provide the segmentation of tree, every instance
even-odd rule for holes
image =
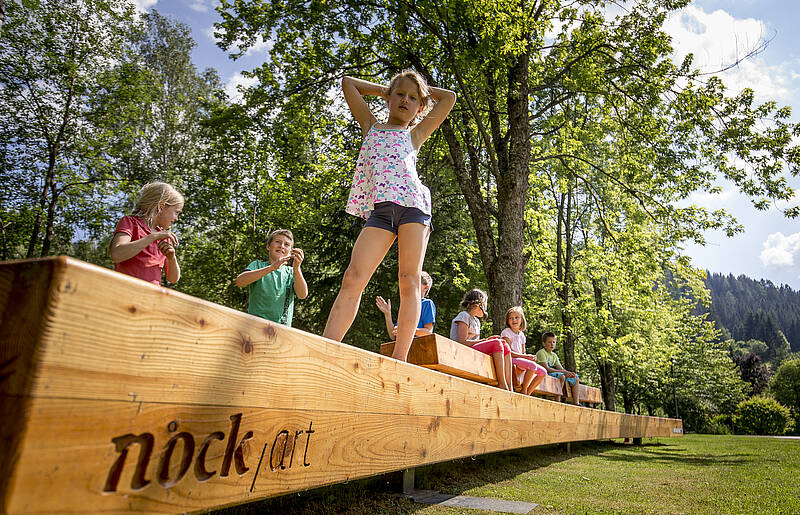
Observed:
[[[156,179],[167,180],[180,186],[197,162],[201,152],[201,138],[202,124],[209,116],[208,109],[215,103],[214,92],[223,88],[214,69],[198,72],[191,60],[191,53],[196,46],[188,26],[171,18],[163,16],[155,9],[141,15],[141,26],[131,39],[131,51],[136,69],[143,71],[149,80],[147,91],[140,92],[140,98],[147,101],[136,111],[135,115],[114,127],[120,155],[120,164],[127,178],[141,183]]]
[[[800,357],[796,357],[784,360],[780,367],[777,369],[770,382],[770,389],[776,400],[785,406],[789,407],[796,415],[800,415]]]
[[[678,208],[676,203],[697,190],[713,190],[716,177],[727,177],[763,209],[770,199],[789,199],[793,193],[783,177],[784,164],[794,173],[800,158],[790,142],[795,126],[787,121],[789,109],[777,109],[772,102],[757,107],[749,90],[729,98],[721,81],[691,71],[691,57],[677,66],[669,60],[670,42],[660,27],[669,11],[684,6],[685,2],[639,2],[624,14],[608,20],[600,2],[451,2],[408,1],[379,3],[360,1],[280,5],[258,1],[220,4],[222,45],[240,52],[259,37],[275,42],[264,65],[252,73],[261,81],[254,96],[278,111],[295,102],[321,102],[328,86],[345,72],[373,79],[410,64],[435,84],[447,84],[459,93],[459,105],[441,127],[447,158],[440,157],[456,178],[469,210],[489,291],[495,332],[507,307],[521,303],[525,275],[531,252],[525,241],[526,207],[541,204],[547,184],[555,184],[562,248],[554,287],[566,306],[571,286],[567,221],[574,204],[570,190],[580,183],[592,209],[602,213],[613,201],[634,204],[660,228],[660,244],[668,248],[688,239],[702,241],[702,231],[711,226],[735,232],[739,226],[722,212],[709,213],[697,207]],[[576,368],[574,341],[570,336],[563,340],[566,367]],[[606,197],[600,194],[604,184],[615,184],[618,190]],[[550,42],[544,35],[554,24],[561,32]],[[568,336],[572,334],[571,319],[561,321]],[[583,130],[586,119],[593,122],[590,130]]]
[[[766,367],[758,356],[752,352],[748,352],[743,354],[734,356],[733,361],[738,366],[742,380],[751,385],[751,395],[760,395],[765,389],[769,381],[769,373]]]
[[[124,57],[126,39],[134,25],[134,9],[131,3],[100,0],[63,1],[9,2],[0,42],[0,139],[2,147],[2,197],[6,220],[27,224],[23,229],[15,228],[14,233],[25,232],[27,242],[24,257],[33,257],[38,249],[41,256],[49,254],[55,238],[68,243],[73,235],[71,222],[80,220],[85,228],[95,226],[96,205],[105,199],[106,189],[96,187],[114,179],[110,164],[104,157],[105,135],[91,120],[92,98],[111,85],[104,83],[105,72]]]

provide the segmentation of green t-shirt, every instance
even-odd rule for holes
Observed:
[[[536,353],[537,361],[540,364],[545,364],[549,368],[563,368],[561,364],[560,360],[558,356],[555,352],[549,353],[543,348]]]
[[[294,307],[294,275],[292,267],[285,265],[248,285],[249,294],[248,313],[279,323],[284,310],[287,292],[290,296],[285,324],[291,327]],[[257,270],[269,266],[269,263],[259,260],[255,260],[247,266],[247,270]]]

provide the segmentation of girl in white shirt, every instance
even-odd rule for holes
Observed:
[[[477,317],[485,318],[486,314],[488,295],[480,289],[474,289],[467,292],[460,305],[464,308],[453,320],[451,326],[450,339],[471,347],[483,353],[491,355],[493,359],[499,387],[513,392],[511,373],[512,368],[511,357],[511,350],[508,343],[498,336],[494,336],[484,339],[480,339],[480,322]]]
[[[522,306],[516,306],[509,309],[505,316],[505,328],[501,333],[501,337],[505,339],[510,346],[511,359],[513,366],[512,376],[515,387],[521,385],[523,394],[530,395],[544,379],[547,374],[546,369],[536,363],[538,357],[526,353],[526,340],[524,332],[527,325]]]

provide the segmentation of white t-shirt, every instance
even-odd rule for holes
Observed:
[[[468,327],[467,340],[472,340],[479,339],[480,335],[480,323],[476,317],[472,316],[467,311],[462,311],[452,320],[451,324],[450,339],[458,342],[458,331],[457,322],[465,323]]]
[[[512,352],[519,354],[527,354],[526,349],[526,341],[525,334],[521,332],[517,333],[513,333],[515,332],[509,328],[504,328],[500,335],[502,337],[508,337],[512,343],[510,345]]]

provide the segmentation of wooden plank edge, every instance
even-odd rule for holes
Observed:
[[[0,266],[0,401],[0,487],[0,513],[6,513],[10,494],[13,490],[16,476],[13,472],[16,468],[21,455],[21,448],[25,440],[29,420],[27,416],[33,398],[29,395],[40,364],[38,359],[46,320],[51,315],[55,298],[59,293],[56,287],[66,270],[67,258],[60,257],[10,262],[13,266]]]

